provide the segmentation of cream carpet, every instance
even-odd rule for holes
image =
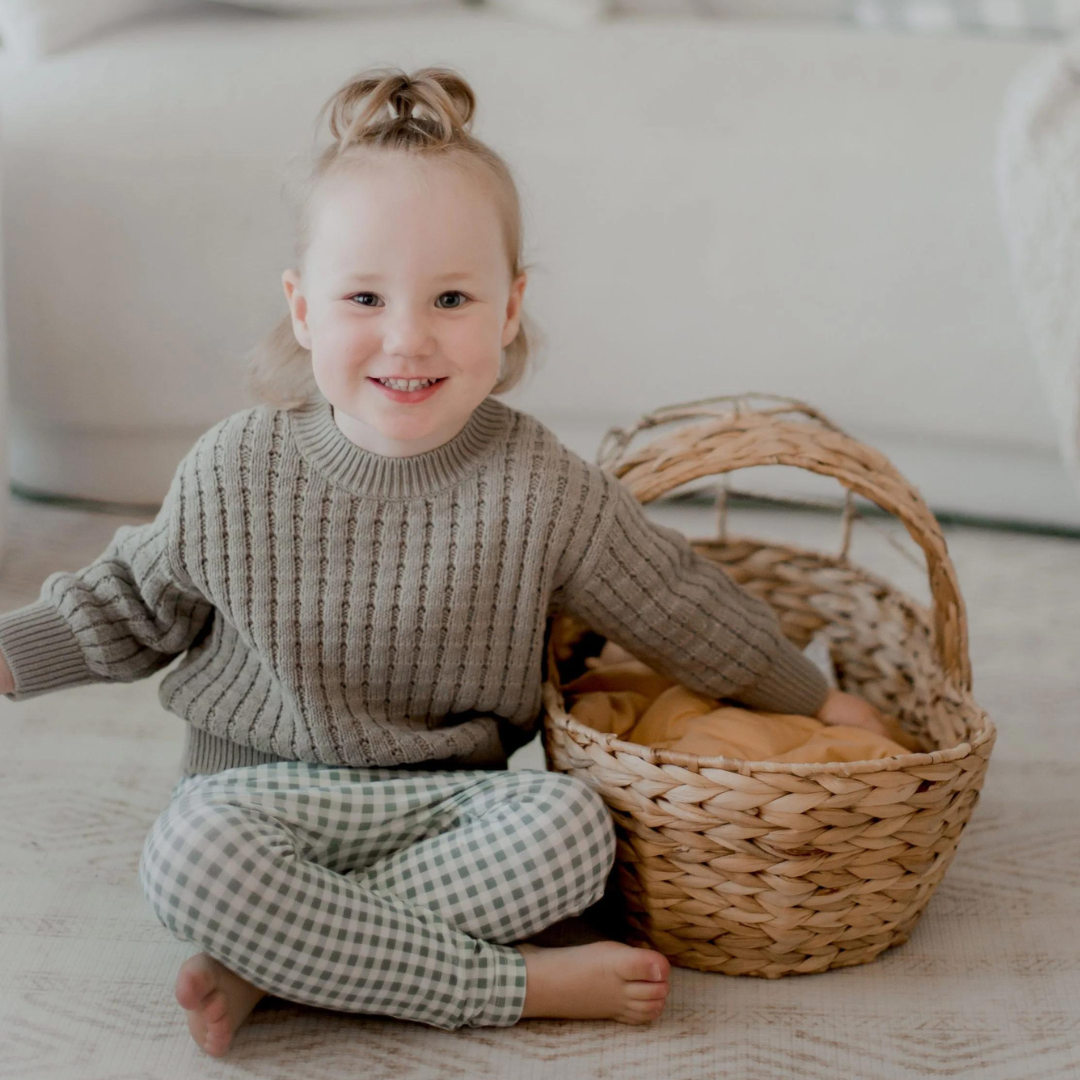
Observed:
[[[1080,1076],[1080,540],[947,526],[946,533],[968,608],[976,697],[1000,730],[983,793],[951,868],[908,942],[859,967],[772,981],[675,969],[665,1012],[649,1026],[634,1027],[607,1021],[526,1020],[512,1028],[442,1031],[403,1020],[337,1013],[264,998],[224,1059],[210,1058],[193,1043],[173,994],[176,969],[195,949],[177,941],[156,921],[135,875],[142,842],[177,777],[183,723],[160,709],[156,681],[72,688],[16,704],[0,697],[0,860],[0,1076],[10,1080],[179,1080],[183,1078],[497,1078],[501,1080],[698,1078],[867,1080],[936,1077],[1018,1080]],[[101,552],[117,527],[152,517],[100,514],[15,499],[10,543],[0,566],[0,611],[32,601],[49,572],[84,566]],[[741,507],[731,512],[731,530],[835,552],[840,536],[838,515]],[[891,547],[886,535],[915,550],[899,522],[878,518],[857,525],[850,557],[927,602],[924,572]],[[531,940],[546,945],[603,937],[604,904]],[[713,533],[709,509],[672,503],[649,513],[697,538]],[[538,739],[513,756],[511,767],[543,768]]]

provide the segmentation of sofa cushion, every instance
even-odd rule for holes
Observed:
[[[272,11],[304,13],[339,12],[397,14],[404,8],[413,9],[444,9],[468,4],[471,0],[227,0],[227,5]],[[208,0],[213,3],[219,0]]]
[[[966,32],[1005,34],[1064,34],[1080,24],[1080,0],[898,0],[853,0],[852,13],[856,21],[867,26],[891,27],[922,32]]]
[[[990,33],[1000,35],[1062,35],[1080,25],[1080,0],[612,0],[616,14],[674,15],[679,16],[692,15],[723,18],[759,18],[786,17],[803,20],[831,20],[851,23],[870,29],[880,28],[931,33]]]
[[[152,13],[167,12],[191,5],[192,0],[94,0],[93,4],[84,0],[0,0],[0,33],[5,53],[13,59],[28,62],[65,49],[113,25]]]
[[[485,7],[556,26],[574,27],[602,20],[610,13],[611,0],[228,0],[230,5],[293,13],[344,12],[398,14],[402,9],[437,10],[460,6]]]

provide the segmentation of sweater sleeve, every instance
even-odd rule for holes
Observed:
[[[555,607],[568,611],[597,632],[608,637],[666,676],[705,696],[731,699],[762,710],[815,716],[830,689],[821,671],[785,637],[771,605],[747,592],[718,564],[694,550],[689,540],[678,531],[650,520],[628,486],[610,476],[613,493],[600,516],[584,556],[554,597]]]
[[[55,690],[101,681],[129,682],[148,676],[167,665],[191,645],[212,612],[211,604],[182,570],[178,556],[178,538],[184,499],[183,461],[154,521],[139,526],[121,525],[103,553],[89,565],[75,572],[57,571],[45,579],[36,602],[0,615],[0,649],[14,676],[15,691],[3,696],[17,702]]]

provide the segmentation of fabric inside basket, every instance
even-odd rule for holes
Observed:
[[[702,756],[723,756],[745,760],[802,763],[863,760],[893,756],[923,749],[917,740],[903,730],[895,718],[886,717],[890,738],[853,726],[825,724],[813,717],[756,710],[705,697],[662,675],[612,641],[606,641],[598,656],[585,659],[586,672],[561,687],[570,715],[598,731],[615,734],[627,741]]]

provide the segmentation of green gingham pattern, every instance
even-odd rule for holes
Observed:
[[[514,1025],[525,1007],[525,957],[511,945],[599,901],[615,861],[613,818],[600,796],[583,782],[562,773],[533,770],[450,770],[340,767],[282,760],[182,778],[146,838],[139,864],[139,880],[159,920],[180,940],[191,942],[261,989],[288,1000],[331,1009],[404,1018],[443,1029]]]

